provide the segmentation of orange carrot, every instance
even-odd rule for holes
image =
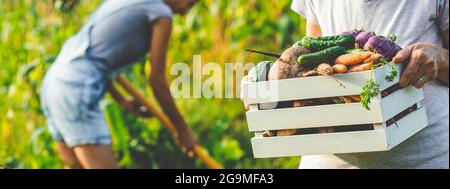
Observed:
[[[377,53],[378,54],[374,54],[364,61],[364,63],[369,63],[378,64],[383,56],[382,55]]]
[[[348,71],[348,67],[342,64],[335,64],[333,67],[335,73],[341,74],[349,72]]]
[[[355,96],[350,96],[348,97],[352,99],[352,101],[357,102],[361,102],[361,96],[357,95]]]
[[[346,104],[353,103],[353,100],[351,98],[347,97],[340,97],[341,101],[345,102]]]
[[[297,129],[294,129],[290,130],[281,130],[277,131],[277,136],[290,136],[295,135],[298,131]]]
[[[350,70],[350,72],[358,72],[367,71],[371,69],[373,65],[373,63],[367,63],[365,64],[353,66]]]
[[[370,57],[375,53],[372,52],[358,52],[354,53],[342,55],[336,59],[335,63],[338,64],[342,64],[348,66],[353,66],[357,64],[361,63]]]

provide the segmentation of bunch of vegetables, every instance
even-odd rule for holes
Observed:
[[[390,62],[392,59],[401,49],[395,42],[396,38],[392,33],[388,38],[382,36],[378,36],[373,32],[367,32],[363,30],[352,30],[336,36],[318,37],[304,37],[301,42],[296,43],[312,51],[312,53],[299,56],[298,61],[299,65],[311,66],[318,65],[317,70],[319,73],[329,75],[336,73],[341,74],[349,72],[359,72],[372,70],[385,65],[389,65],[391,69],[390,74],[386,76],[386,80],[390,82],[394,80],[398,73],[394,66]],[[370,110],[368,105],[373,97],[379,94],[379,86],[371,78],[364,87],[360,97],[356,99],[362,103],[364,108]],[[353,96],[353,98],[340,99],[348,103],[352,99],[355,101]]]
[[[353,30],[335,36],[315,37],[306,37],[280,55],[251,50],[248,52],[258,53],[278,58],[270,70],[268,76],[268,80],[275,80],[313,76],[320,75],[329,77],[334,74],[342,74],[352,72],[372,71],[377,68],[386,65],[390,65],[391,71],[386,77],[387,81],[392,82],[398,74],[398,72],[390,61],[398,52],[401,48],[395,43],[396,38],[393,34],[388,37],[377,36],[374,32],[367,32],[363,30]],[[380,86],[371,78],[364,87],[360,95],[343,97],[293,101],[288,107],[301,107],[318,105],[336,103],[351,103],[360,102],[365,109],[370,110],[369,105],[372,98],[380,94]],[[287,136],[296,134],[300,130],[286,130],[284,131],[268,131],[264,134],[268,136]],[[323,128],[326,130],[318,132],[331,132],[329,128]],[[341,86],[346,87],[339,82],[336,80]]]

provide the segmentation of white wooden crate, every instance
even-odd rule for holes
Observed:
[[[336,81],[322,76],[263,82],[252,82],[244,83],[241,91],[244,102],[251,105],[251,110],[246,114],[250,132],[255,132],[255,136],[252,140],[253,151],[256,158],[284,157],[290,156],[351,153],[364,152],[387,151],[398,145],[424,128],[428,125],[425,108],[421,106],[420,102],[423,98],[423,91],[412,87],[398,90],[384,98],[380,95],[372,100],[370,111],[363,108],[360,103],[327,105],[281,109],[263,109],[258,105],[270,103],[287,101],[333,97],[359,95],[363,87],[371,76],[371,71],[334,75],[345,87],[339,86]],[[361,131],[276,137],[263,137],[262,132],[269,130],[308,129],[310,128],[337,127],[352,125],[368,125],[374,125],[374,129]],[[384,77],[391,71],[388,65],[374,71],[373,77],[376,83],[380,85],[380,91],[383,91],[398,83],[399,77],[398,75],[393,82],[387,82]],[[398,120],[389,127],[386,122],[395,116],[412,106],[416,106],[417,110]],[[401,72],[401,67],[397,64],[396,68]]]

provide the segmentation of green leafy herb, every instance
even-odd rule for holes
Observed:
[[[393,43],[395,43],[397,39],[397,36],[394,34],[392,33],[388,35],[388,39]]]
[[[371,99],[374,97],[378,96],[380,92],[380,85],[375,83],[375,82],[373,79],[373,73],[374,69],[372,67],[372,74],[370,79],[363,88],[362,92],[361,93],[361,103],[364,108],[368,110],[371,110],[369,106],[369,103],[371,103]]]
[[[394,63],[388,63],[387,65],[389,66],[391,70],[390,69],[389,75],[388,75],[385,77],[386,81],[391,82],[393,82],[397,76],[398,75],[398,71],[393,64]]]
[[[344,102],[339,98],[333,98],[334,103],[337,104],[343,104]]]
[[[371,103],[371,98],[375,97],[379,94],[380,90],[380,86],[378,84],[377,85],[373,79],[370,79],[366,85],[365,85],[361,94],[361,102],[364,108],[368,109],[366,110],[371,110],[368,104]]]
[[[374,67],[373,66],[371,77],[369,81],[365,84],[361,93],[361,102],[362,106],[368,110],[371,110],[369,106],[367,105],[372,102],[371,101],[372,98],[377,96],[380,92],[380,85],[375,83],[374,79],[373,78]],[[385,59],[383,57],[380,61],[383,65],[387,65],[391,69],[388,75],[386,75],[385,80],[389,82],[393,82],[397,76],[398,75],[398,71],[393,64],[389,62]]]

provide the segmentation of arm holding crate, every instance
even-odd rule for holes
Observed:
[[[442,36],[444,43],[444,49],[434,44],[420,43],[414,44],[407,47],[404,50],[400,51],[394,59],[394,62],[400,63],[409,61],[408,66],[404,72],[401,79],[400,84],[405,87],[409,85],[412,85],[418,88],[422,88],[424,85],[430,81],[436,80],[448,87],[449,85],[449,53],[448,49],[449,45],[449,30],[442,32]]]

